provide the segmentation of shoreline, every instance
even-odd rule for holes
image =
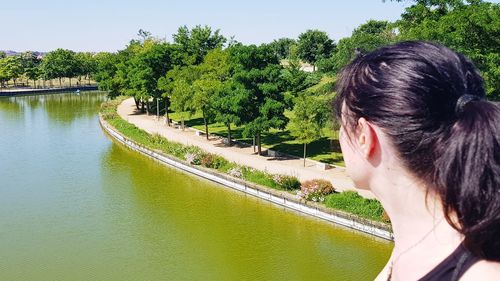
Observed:
[[[317,164],[307,161],[306,167],[303,166],[303,160],[299,158],[292,158],[269,156],[258,156],[253,150],[251,146],[244,146],[236,145],[229,147],[225,145],[222,138],[212,137],[207,141],[203,135],[196,134],[197,130],[193,130],[189,129],[183,130],[176,127],[169,127],[165,125],[161,118],[159,121],[154,115],[148,115],[141,113],[136,109],[135,104],[132,98],[126,98],[117,107],[116,111],[121,119],[152,135],[157,134],[170,141],[175,142],[188,146],[195,146],[209,153],[212,153],[220,156],[231,162],[258,170],[273,174],[282,174],[297,177],[301,182],[316,179],[324,179],[330,181],[337,191],[344,191],[351,190],[356,192],[364,198],[373,199],[374,195],[369,190],[360,190],[355,187],[353,182],[348,176],[344,168],[318,169]]]
[[[123,135],[106,121],[99,114],[99,122],[104,131],[113,139],[129,148],[157,161],[165,165],[176,168],[190,174],[198,176],[220,184],[224,186],[267,201],[272,203],[289,209],[356,230],[381,238],[391,241],[393,241],[393,235],[389,227],[381,223],[358,217],[354,215],[332,209],[326,207],[316,203],[307,201],[303,202],[291,194],[251,183],[205,168],[188,164],[181,160],[176,158],[140,145]]]
[[[1,90],[0,88],[0,97],[9,97],[23,95],[29,95],[49,93],[67,92],[80,90],[81,91],[93,91],[98,90],[98,86],[92,85],[90,86],[77,86],[58,88],[33,89],[33,88],[20,89],[10,90]]]

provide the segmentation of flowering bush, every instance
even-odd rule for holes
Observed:
[[[325,196],[334,192],[335,190],[331,183],[329,181],[321,179],[315,179],[306,181],[301,184],[301,190],[296,194],[300,197],[304,199],[309,200],[316,202],[322,202],[325,200]]]
[[[235,168],[231,168],[228,172],[229,175],[237,178],[242,178],[243,174],[241,168],[239,167],[233,167]]]
[[[274,174],[273,179],[281,189],[290,190],[298,189],[301,185],[299,180],[295,177],[294,176],[282,175],[275,175]]]
[[[209,168],[218,169],[224,165],[227,164],[227,160],[217,155],[209,153],[207,153],[202,155],[200,161],[201,165],[206,167]]]

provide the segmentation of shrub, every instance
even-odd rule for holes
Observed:
[[[286,190],[292,190],[299,189],[301,185],[300,181],[295,177],[294,176],[284,175],[275,175],[274,174],[273,179],[275,181],[279,188]]]
[[[326,195],[333,193],[335,190],[331,183],[329,181],[321,179],[315,179],[306,181],[301,184],[301,191],[297,194],[302,198],[316,202],[323,202]]]
[[[201,165],[206,167],[209,168],[218,169],[223,166],[227,164],[227,160],[217,155],[210,153],[206,153],[202,155],[200,161]]]

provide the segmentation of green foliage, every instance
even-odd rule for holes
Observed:
[[[273,178],[274,182],[276,183],[278,188],[283,190],[287,190],[289,191],[299,189],[301,186],[301,184],[297,177],[293,176],[285,175],[274,175]]]
[[[279,38],[281,39],[274,40],[269,44],[271,48],[274,53],[280,60],[283,59],[287,59],[292,57],[292,47],[297,45],[297,44],[296,40],[289,38]]]
[[[322,129],[330,116],[328,97],[316,96],[305,93],[300,95],[295,101],[292,117],[291,117],[287,127],[290,131],[291,135],[295,137],[300,143],[309,143],[321,137],[322,135]]]
[[[39,68],[41,61],[33,52],[28,52],[21,53],[21,57],[20,55],[23,70],[26,77],[32,80],[35,80],[39,78],[40,74],[40,68]]]
[[[315,66],[317,61],[329,57],[335,48],[334,42],[328,36],[325,32],[317,30],[307,30],[307,31],[299,35],[298,46],[297,51],[300,58],[305,61]]]
[[[438,42],[459,52],[470,58],[481,71],[486,82],[486,87],[489,98],[496,100],[500,100],[500,78],[499,74],[500,50],[500,4],[480,1],[471,1],[467,4],[458,0],[454,1],[437,0],[433,1],[416,1],[416,4],[408,8],[396,24],[400,30],[400,40],[429,40]]]
[[[59,78],[59,82],[62,77],[74,77],[78,74],[79,70],[79,66],[75,58],[75,52],[73,51],[59,48],[46,54],[43,59],[41,65],[41,71],[44,79],[52,79]]]
[[[23,67],[23,62],[20,56],[8,56],[10,57],[1,58],[0,61],[0,80],[3,84],[7,81],[11,79],[16,83],[16,81],[22,74],[24,70]]]
[[[284,102],[283,87],[283,81],[281,75],[282,66],[279,63],[278,57],[274,55],[269,45],[262,45],[258,47],[254,45],[246,46],[239,44],[230,48],[230,58],[233,63],[233,83],[238,83],[243,91],[239,91],[239,94],[246,94],[249,96],[238,100],[247,102],[244,112],[240,112],[240,120],[245,125],[244,136],[256,136],[258,149],[260,155],[261,147],[259,139],[261,133],[268,131],[272,128],[278,128],[282,129],[286,126],[287,119],[284,113],[286,107]]]
[[[396,36],[392,30],[392,26],[386,21],[369,20],[353,31],[351,37],[341,39],[339,42],[335,51],[331,57],[321,60],[318,64],[318,68],[323,72],[336,72],[346,65],[359,54],[370,52],[385,45],[395,42]]]
[[[365,218],[374,220],[379,221],[383,221],[383,214],[384,210],[380,202],[374,199],[367,199],[360,196],[357,192],[351,191],[343,191],[345,192],[331,194],[325,197],[325,201],[324,202],[326,206],[335,209],[342,210],[346,212],[354,214]]]
[[[181,53],[184,55],[184,63],[188,65],[201,63],[206,54],[212,49],[221,48],[226,41],[226,38],[220,34],[220,30],[215,30],[213,33],[211,27],[198,25],[190,30],[187,26],[183,26],[178,29],[177,33],[173,35],[174,42],[180,46]]]

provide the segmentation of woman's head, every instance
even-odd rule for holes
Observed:
[[[500,214],[500,107],[486,100],[482,78],[472,63],[463,56],[443,46],[428,42],[402,42],[397,44],[381,48],[371,53],[357,58],[341,72],[337,85],[337,95],[334,105],[338,118],[342,120],[342,131],[350,141],[362,130],[370,135],[369,124],[373,124],[387,140],[404,169],[421,182],[441,199],[447,218],[456,217],[459,223],[454,226],[465,235],[465,242],[469,249],[478,255],[494,259],[500,259]],[[357,160],[355,147],[343,144],[342,148],[346,151],[346,166]],[[366,180],[360,175],[354,175],[361,181]]]

